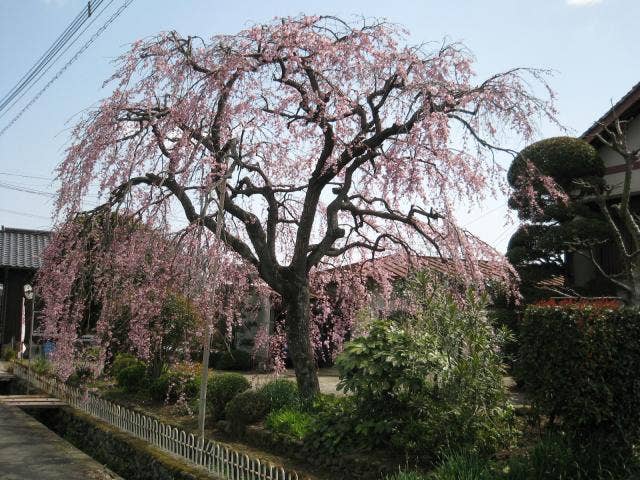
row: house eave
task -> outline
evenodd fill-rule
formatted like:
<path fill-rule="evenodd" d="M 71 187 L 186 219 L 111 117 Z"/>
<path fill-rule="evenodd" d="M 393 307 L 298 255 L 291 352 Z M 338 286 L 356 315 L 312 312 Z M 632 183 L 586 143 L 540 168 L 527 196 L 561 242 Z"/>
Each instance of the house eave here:
<path fill-rule="evenodd" d="M 580 137 L 580 138 L 597 147 L 600 142 L 597 137 L 602 131 L 613 123 L 616 119 L 626 119 L 634 117 L 640 112 L 640 81 L 603 115 L 586 130 Z"/>

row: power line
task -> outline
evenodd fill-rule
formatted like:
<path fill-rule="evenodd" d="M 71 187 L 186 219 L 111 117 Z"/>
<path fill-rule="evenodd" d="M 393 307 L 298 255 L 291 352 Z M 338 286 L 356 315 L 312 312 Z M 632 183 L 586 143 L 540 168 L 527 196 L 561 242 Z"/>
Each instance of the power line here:
<path fill-rule="evenodd" d="M 0 208 L 0 212 L 1 212 L 28 217 L 33 218 L 48 220 L 52 220 L 50 219 L 52 218 L 41 215 L 13 210 L 9 209 Z"/>
<path fill-rule="evenodd" d="M 2 107 L 0 107 L 0 118 L 4 117 L 9 112 L 13 109 L 15 105 L 19 103 L 25 95 L 27 95 L 31 88 L 37 84 L 55 64 L 58 60 L 64 56 L 67 52 L 95 22 L 100 15 L 112 4 L 114 0 L 109 0 L 108 4 L 100 11 L 98 13 L 94 14 L 92 19 L 86 27 L 68 44 L 64 50 L 57 54 L 56 58 L 47 67 L 36 72 L 37 76 L 22 92 L 19 96 L 15 95 L 10 99 L 11 103 L 2 112 Z"/>
<path fill-rule="evenodd" d="M 479 216 L 472 220 L 468 222 L 466 222 L 464 226 L 465 228 L 488 216 L 497 211 L 504 208 L 504 207 L 508 205 L 508 201 L 503 203 L 485 212 Z"/>
<path fill-rule="evenodd" d="M 81 54 L 89 48 L 93 43 L 117 18 L 134 0 L 126 0 L 116 11 L 92 36 L 75 54 L 54 76 L 47 84 L 45 84 L 39 92 L 20 111 L 0 132 L 0 137 L 32 106 L 53 83 L 79 58 Z"/>
<path fill-rule="evenodd" d="M 12 172 L 0 171 L 0 175 L 19 177 L 24 178 L 35 179 L 51 181 L 56 180 L 52 177 L 48 177 L 33 175 L 29 175 L 16 173 Z"/>
<path fill-rule="evenodd" d="M 92 10 L 95 11 L 104 0 L 97 0 L 96 4 L 92 6 L 91 2 L 88 3 L 87 7 L 83 7 L 81 11 L 43 55 L 37 61 L 23 76 L 18 82 L 0 101 L 0 111 L 6 107 L 33 79 L 47 64 L 49 64 L 56 55 L 69 41 L 82 26 L 92 14 Z"/>
<path fill-rule="evenodd" d="M 51 198 L 55 197 L 54 193 L 49 192 L 28 187 L 21 186 L 0 181 L 0 188 L 34 194 L 36 195 L 45 196 Z"/>

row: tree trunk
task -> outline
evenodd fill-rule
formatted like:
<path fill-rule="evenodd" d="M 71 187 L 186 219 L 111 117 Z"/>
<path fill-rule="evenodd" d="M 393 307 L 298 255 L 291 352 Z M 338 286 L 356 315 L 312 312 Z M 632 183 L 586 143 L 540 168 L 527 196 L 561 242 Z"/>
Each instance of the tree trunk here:
<path fill-rule="evenodd" d="M 286 308 L 286 322 L 285 327 L 289 352 L 293 364 L 300 393 L 303 399 L 310 399 L 319 393 L 319 385 L 313 351 L 311 343 L 309 319 L 310 299 L 308 285 L 304 284 L 287 292 L 283 297 Z"/>

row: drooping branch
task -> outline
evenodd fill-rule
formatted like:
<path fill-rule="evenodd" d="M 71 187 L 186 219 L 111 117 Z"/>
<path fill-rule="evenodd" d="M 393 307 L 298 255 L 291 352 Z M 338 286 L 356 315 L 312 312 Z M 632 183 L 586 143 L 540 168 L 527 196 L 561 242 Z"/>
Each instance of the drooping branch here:
<path fill-rule="evenodd" d="M 104 209 L 119 209 L 121 204 L 149 224 L 180 236 L 174 213 L 187 223 L 184 238 L 198 224 L 213 232 L 220 226 L 222 240 L 229 248 L 229 264 L 255 272 L 286 301 L 290 316 L 285 325 L 302 390 L 308 395 L 316 390 L 309 337 L 311 277 L 320 265 L 345 263 L 352 252 L 375 256 L 394 248 L 421 255 L 434 251 L 449 257 L 467 282 L 477 281 L 475 262 L 487 252 L 457 232 L 450 206 L 458 199 L 478 201 L 488 187 L 500 185 L 499 173 L 491 155 L 502 148 L 495 136 L 501 126 L 527 139 L 532 135 L 535 115 L 553 118 L 552 106 L 533 97 L 523 77 L 531 71 L 512 72 L 476 86 L 469 53 L 453 45 L 429 53 L 424 47 L 406 48 L 407 36 L 395 26 L 383 23 L 356 25 L 329 17 L 299 17 L 251 27 L 235 35 L 216 36 L 210 41 L 168 33 L 134 44 L 130 53 L 121 58 L 113 79 L 117 85 L 112 95 L 76 127 L 71 148 L 59 169 L 61 189 L 58 204 L 62 217 L 75 214 L 90 186 L 97 185 L 100 194 L 110 196 Z M 448 114 L 464 118 L 463 128 L 472 129 L 468 145 L 456 146 L 458 122 Z M 227 178 L 223 196 L 211 194 L 223 174 Z M 224 211 L 224 225 L 218 225 L 215 216 Z M 367 297 L 366 288 L 359 284 L 360 300 Z M 418 238 L 426 245 L 417 247 L 411 243 Z M 356 315 L 355 300 L 347 315 Z"/>

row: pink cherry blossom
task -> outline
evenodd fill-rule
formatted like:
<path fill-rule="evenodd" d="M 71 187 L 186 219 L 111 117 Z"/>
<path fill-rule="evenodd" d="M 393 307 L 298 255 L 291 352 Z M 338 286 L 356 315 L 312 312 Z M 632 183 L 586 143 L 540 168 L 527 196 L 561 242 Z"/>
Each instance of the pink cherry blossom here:
<path fill-rule="evenodd" d="M 106 210 L 125 210 L 149 227 L 121 237 L 109 249 L 96 291 L 106 301 L 97 327 L 106 337 L 120 309 L 129 306 L 132 317 L 129 337 L 140 355 L 147 355 L 154 336 L 148 329 L 149 318 L 156 314 L 162 293 L 174 288 L 185 289 L 204 311 L 204 318 L 223 318 L 231 325 L 237 317 L 238 297 L 251 288 L 263 289 L 280 298 L 286 313 L 283 327 L 302 393 L 309 396 L 317 391 L 312 342 L 330 342 L 336 351 L 368 296 L 362 276 L 330 274 L 335 267 L 394 252 L 440 256 L 448 260 L 462 282 L 482 284 L 481 259 L 501 263 L 505 282 L 510 278 L 509 266 L 500 255 L 456 225 L 454 204 L 479 204 L 487 194 L 504 189 L 503 171 L 494 155 L 511 151 L 500 143 L 505 134 L 530 142 L 539 118 L 554 119 L 553 97 L 537 98 L 530 84 L 546 86 L 544 70 L 514 69 L 478 81 L 472 67 L 473 59 L 464 46 L 448 43 L 434 49 L 409 45 L 407 31 L 386 22 L 350 24 L 334 17 L 306 16 L 283 18 L 230 35 L 217 35 L 208 40 L 167 32 L 137 43 L 117 61 L 113 93 L 76 125 L 66 158 L 57 169 L 61 183 L 57 203 L 61 221 L 75 217 L 90 190 L 104 196 Z M 73 281 L 64 279 L 80 271 L 84 261 L 54 242 L 50 257 L 68 256 L 62 268 L 50 266 L 42 277 L 65 286 L 59 292 L 45 287 L 49 332 L 62 335 L 60 357 L 69 352 L 68 342 L 82 316 L 70 299 Z M 201 235 L 202 229 L 214 232 L 220 199 L 215 186 L 225 181 L 222 249 Z M 199 270 L 207 272 L 207 252 L 221 261 L 221 285 L 187 281 Z M 180 247 L 164 245 L 168 235 L 181 240 Z M 331 302 L 338 298 L 341 320 L 334 315 Z M 390 292 L 389 279 L 379 278 L 383 292 Z M 331 275 L 332 289 L 320 286 Z"/>

